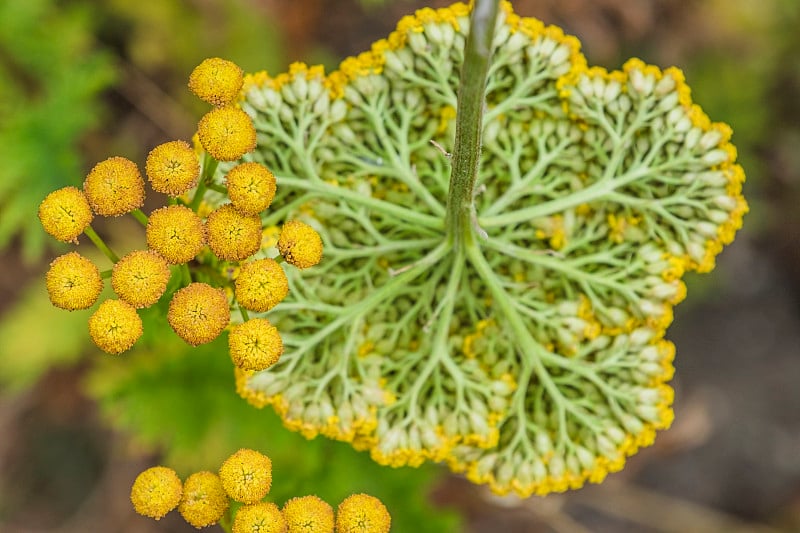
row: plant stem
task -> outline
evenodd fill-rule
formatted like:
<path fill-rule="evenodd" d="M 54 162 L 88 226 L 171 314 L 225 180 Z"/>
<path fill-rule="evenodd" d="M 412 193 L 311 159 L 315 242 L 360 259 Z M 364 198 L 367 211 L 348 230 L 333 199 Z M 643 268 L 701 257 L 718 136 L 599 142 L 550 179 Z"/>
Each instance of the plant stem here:
<path fill-rule="evenodd" d="M 140 209 L 136 209 L 130 212 L 144 227 L 147 227 L 148 223 L 148 218 Z"/>
<path fill-rule="evenodd" d="M 119 257 L 109 248 L 91 226 L 87 226 L 84 232 L 100 251 L 102 251 L 113 263 L 117 263 L 119 261 Z"/>
<path fill-rule="evenodd" d="M 206 152 L 204 156 L 202 172 L 195 194 L 189 206 L 192 210 L 196 212 L 204 196 L 206 190 L 215 172 L 219 162 L 212 157 Z"/>
<path fill-rule="evenodd" d="M 185 263 L 180 266 L 184 286 L 187 286 L 192 283 L 192 279 L 190 270 L 188 264 Z"/>
<path fill-rule="evenodd" d="M 452 158 L 452 166 L 447 205 L 446 226 L 448 237 L 451 243 L 467 242 L 477 224 L 474 203 L 474 189 L 480 162 L 482 123 L 484 110 L 486 81 L 491 55 L 491 48 L 499 6 L 499 0 L 475 0 L 470 21 L 470 31 L 465 44 L 464 55 L 459 87 L 454 148 Z"/>
<path fill-rule="evenodd" d="M 238 307 L 243 320 L 245 322 L 249 321 L 249 315 L 244 307 L 240 304 L 238 304 Z"/>

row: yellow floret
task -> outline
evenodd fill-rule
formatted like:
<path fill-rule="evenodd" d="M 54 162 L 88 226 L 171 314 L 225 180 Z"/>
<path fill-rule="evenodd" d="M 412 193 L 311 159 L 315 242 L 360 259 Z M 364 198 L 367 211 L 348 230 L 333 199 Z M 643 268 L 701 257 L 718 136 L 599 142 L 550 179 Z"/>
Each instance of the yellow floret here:
<path fill-rule="evenodd" d="M 197 346 L 214 340 L 224 329 L 230 321 L 230 314 L 228 302 L 223 289 L 216 289 L 205 283 L 192 283 L 174 294 L 168 309 L 167 320 L 174 331 L 185 341 L 190 345 Z"/>
<path fill-rule="evenodd" d="M 280 265 L 272 259 L 267 258 L 246 263 L 242 265 L 241 270 L 235 281 L 235 296 L 238 303 L 248 310 L 256 312 L 265 312 L 271 309 L 286 297 L 289 291 L 288 280 L 285 273 Z"/>
<path fill-rule="evenodd" d="M 51 264 L 46 276 L 46 285 L 51 303 L 56 307 L 69 310 L 87 309 L 95 303 L 103 287 L 103 282 L 98 268 L 88 259 L 75 252 L 71 252 L 55 259 Z"/>
<path fill-rule="evenodd" d="M 170 264 L 182 264 L 192 260 L 200 251 L 206 243 L 206 232 L 202 221 L 190 208 L 176 205 L 161 208 L 154 211 L 150 214 L 146 231 L 146 235 L 148 247 L 162 255 Z"/>
<path fill-rule="evenodd" d="M 287 533 L 334 533 L 334 515 L 333 510 L 329 504 L 314 495 L 293 498 L 286 502 L 282 510 L 283 515 L 287 523 Z"/>
<path fill-rule="evenodd" d="M 202 146 L 211 156 L 220 161 L 233 161 L 238 159 L 255 148 L 256 142 L 256 132 L 251 119 L 244 111 L 235 107 L 213 109 L 201 119 L 198 125 L 198 137 Z"/>
<path fill-rule="evenodd" d="M 229 350 L 232 361 L 238 367 L 248 370 L 261 371 L 276 363 L 283 352 L 283 344 L 279 332 L 268 320 L 260 318 L 254 318 L 232 328 L 229 334 Z"/>
<path fill-rule="evenodd" d="M 387 509 L 378 498 L 365 494 L 355 494 L 348 497 L 340 503 L 337 510 L 336 527 L 336 533 L 389 533 L 391 525 L 391 517 Z"/>
<path fill-rule="evenodd" d="M 166 260 L 159 254 L 151 250 L 131 252 L 119 260 L 113 267 L 111 282 L 114 291 L 121 299 L 137 308 L 149 307 L 158 301 L 165 291 L 170 277 L 170 271 Z"/>
<path fill-rule="evenodd" d="M 52 192 L 43 200 L 38 209 L 38 216 L 45 231 L 60 241 L 77 243 L 77 238 L 90 224 L 93 218 L 93 214 L 87 198 L 81 190 L 75 187 L 66 187 Z"/>
<path fill-rule="evenodd" d="M 182 484 L 175 471 L 166 467 L 158 466 L 147 469 L 139 474 L 132 485 L 130 499 L 137 513 L 158 520 L 175 508 L 179 504 L 182 494 Z"/>
<path fill-rule="evenodd" d="M 143 330 L 142 322 L 134 307 L 122 300 L 105 300 L 88 320 L 89 333 L 93 341 L 101 350 L 114 355 L 122 353 L 132 347 L 142 334 Z"/>
<path fill-rule="evenodd" d="M 183 489 L 183 494 L 178 508 L 180 513 L 189 524 L 197 528 L 207 527 L 216 523 L 222 518 L 230 503 L 227 495 L 224 490 L 220 479 L 216 474 L 206 471 L 202 471 L 193 474 L 186 479 Z"/>
<path fill-rule="evenodd" d="M 319 263 L 322 257 L 322 251 L 323 247 L 320 235 L 309 225 L 297 220 L 293 220 L 285 223 L 282 229 L 277 245 L 280 253 L 288 263 L 302 269 L 308 268 Z"/>
<path fill-rule="evenodd" d="M 202 100 L 219 107 L 228 104 L 236 98 L 243 85 L 244 78 L 242 69 L 233 62 L 216 57 L 205 59 L 190 74 L 188 85 L 190 90 Z"/>
<path fill-rule="evenodd" d="M 263 165 L 253 162 L 248 162 L 239 165 L 230 170 L 226 177 L 228 195 L 234 207 L 244 215 L 255 215 L 269 207 L 274 197 L 276 190 L 276 181 L 272 172 Z"/>
<path fill-rule="evenodd" d="M 103 216 L 119 216 L 141 207 L 144 201 L 144 182 L 136 164 L 124 157 L 112 157 L 97 164 L 90 172 L 84 181 L 83 190 L 94 213 Z"/>
<path fill-rule="evenodd" d="M 199 159 L 193 148 L 185 141 L 178 140 L 165 143 L 154 148 L 149 154 L 146 161 L 145 169 L 152 188 L 156 191 L 174 197 L 179 196 L 196 185 L 200 174 L 200 168 Z"/>
<path fill-rule="evenodd" d="M 269 457 L 254 450 L 242 448 L 225 460 L 220 469 L 219 474 L 224 489 L 230 498 L 236 501 L 248 504 L 256 503 L 269 493 L 272 481 L 272 463 Z"/>
<path fill-rule="evenodd" d="M 252 505 L 247 505 L 240 507 L 236 514 L 232 528 L 232 533 L 286 533 L 287 529 L 286 522 L 278 507 L 274 503 L 268 502 L 265 502 Z"/>
<path fill-rule="evenodd" d="M 208 215 L 206 224 L 209 246 L 217 257 L 224 260 L 235 261 L 246 259 L 258 251 L 261 243 L 261 222 L 258 216 L 241 215 L 231 204 L 225 204 Z"/>

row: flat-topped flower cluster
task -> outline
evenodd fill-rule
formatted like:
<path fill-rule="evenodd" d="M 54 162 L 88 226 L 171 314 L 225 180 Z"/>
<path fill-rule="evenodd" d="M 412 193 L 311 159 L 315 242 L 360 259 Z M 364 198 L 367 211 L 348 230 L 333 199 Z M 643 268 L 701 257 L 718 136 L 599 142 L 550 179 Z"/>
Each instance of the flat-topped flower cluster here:
<path fill-rule="evenodd" d="M 740 193 L 744 177 L 726 125 L 712 122 L 692 101 L 682 73 L 629 60 L 619 72 L 588 67 L 575 38 L 531 18 L 520 18 L 505 1 L 495 29 L 486 100 L 473 236 L 461 243 L 449 240 L 445 226 L 459 76 L 469 16 L 467 5 L 422 10 L 401 20 L 395 32 L 327 76 L 321 68 L 295 64 L 278 77 L 260 73 L 246 77 L 241 107 L 254 122 L 258 145 L 248 159 L 266 165 L 276 174 L 281 212 L 317 228 L 325 245 L 326 261 L 306 273 L 287 272 L 289 293 L 269 317 L 283 335 L 284 355 L 266 371 L 237 369 L 238 392 L 256 406 L 272 405 L 287 426 L 310 438 L 320 434 L 368 450 L 380 464 L 399 466 L 439 460 L 499 493 L 542 494 L 600 481 L 672 422 L 674 345 L 664 338 L 675 305 L 685 297 L 684 272 L 711 270 L 722 247 L 731 242 L 748 207 Z"/>

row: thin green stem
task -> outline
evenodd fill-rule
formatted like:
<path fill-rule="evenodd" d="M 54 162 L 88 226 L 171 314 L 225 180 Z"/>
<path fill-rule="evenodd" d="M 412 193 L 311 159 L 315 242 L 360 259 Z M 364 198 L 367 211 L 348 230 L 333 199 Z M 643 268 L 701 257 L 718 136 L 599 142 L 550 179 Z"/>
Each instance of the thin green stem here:
<path fill-rule="evenodd" d="M 136 209 L 130 212 L 144 227 L 147 227 L 149 218 L 140 210 L 142 209 Z"/>
<path fill-rule="evenodd" d="M 111 278 L 113 271 L 113 269 L 107 269 L 109 270 L 105 270 L 101 271 L 100 276 L 101 274 L 101 279 L 107 279 Z"/>
<path fill-rule="evenodd" d="M 241 314 L 243 322 L 246 322 L 250 320 L 249 315 L 246 309 L 240 304 L 238 306 L 240 314 Z"/>
<path fill-rule="evenodd" d="M 181 272 L 184 286 L 187 286 L 192 283 L 192 279 L 190 270 L 189 269 L 188 264 L 185 263 L 181 265 Z"/>
<path fill-rule="evenodd" d="M 204 154 L 203 167 L 201 176 L 194 196 L 189 206 L 193 211 L 197 211 L 198 208 L 203 199 L 205 192 L 209 185 L 219 163 L 219 162 L 207 153 Z"/>
<path fill-rule="evenodd" d="M 480 162 L 482 124 L 485 102 L 485 94 L 487 74 L 489 69 L 495 25 L 499 8 L 499 0 L 475 0 L 471 16 L 469 36 L 466 41 L 458 95 L 458 104 L 456 120 L 456 129 L 446 216 L 446 229 L 450 242 L 466 242 L 465 236 L 473 231 L 476 220 L 474 201 L 474 190 Z"/>
<path fill-rule="evenodd" d="M 113 263 L 117 263 L 119 261 L 119 257 L 109 248 L 91 226 L 87 226 L 84 232 L 100 251 L 102 251 Z"/>

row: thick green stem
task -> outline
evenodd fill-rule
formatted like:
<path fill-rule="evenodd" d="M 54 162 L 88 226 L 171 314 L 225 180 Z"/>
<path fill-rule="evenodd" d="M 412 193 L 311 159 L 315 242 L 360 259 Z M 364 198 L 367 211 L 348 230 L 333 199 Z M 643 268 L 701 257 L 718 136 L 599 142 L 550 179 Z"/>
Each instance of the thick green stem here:
<path fill-rule="evenodd" d="M 109 248 L 91 226 L 87 226 L 84 232 L 100 251 L 102 251 L 113 263 L 117 263 L 119 261 L 119 257 Z"/>
<path fill-rule="evenodd" d="M 447 204 L 446 227 L 449 240 L 455 243 L 469 241 L 466 237 L 470 235 L 477 225 L 474 203 L 474 190 L 480 162 L 482 123 L 485 101 L 486 80 L 491 58 L 492 44 L 499 6 L 499 0 L 475 0 L 471 18 L 469 35 L 466 41 L 458 95 L 458 105 L 456 121 L 456 129 L 449 191 Z"/>
<path fill-rule="evenodd" d="M 183 263 L 180 268 L 184 286 L 188 286 L 192 283 L 192 279 L 190 270 L 188 264 Z"/>
<path fill-rule="evenodd" d="M 149 218 L 139 209 L 134 209 L 136 210 L 131 211 L 131 214 L 145 227 L 147 227 Z"/>
<path fill-rule="evenodd" d="M 195 194 L 189 206 L 192 210 L 196 212 L 202 200 L 215 172 L 219 162 L 207 153 L 204 156 L 202 172 Z"/>

